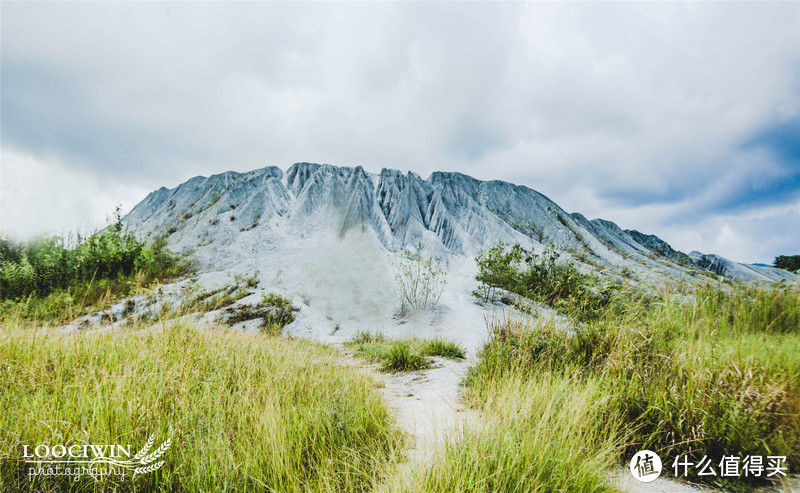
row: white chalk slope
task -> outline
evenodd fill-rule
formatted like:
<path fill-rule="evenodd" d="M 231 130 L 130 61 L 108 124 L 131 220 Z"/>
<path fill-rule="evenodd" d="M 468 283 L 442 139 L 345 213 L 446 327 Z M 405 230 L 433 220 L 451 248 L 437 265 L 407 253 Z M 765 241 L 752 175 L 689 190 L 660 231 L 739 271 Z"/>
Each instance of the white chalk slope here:
<path fill-rule="evenodd" d="M 141 238 L 167 234 L 170 249 L 191 251 L 199 261 L 206 284 L 220 283 L 220 272 L 258 272 L 264 289 L 276 289 L 293 297 L 302 307 L 298 320 L 288 328 L 290 333 L 326 340 L 342 340 L 359 330 L 436 335 L 439 330 L 473 348 L 485 338 L 484 309 L 475 304 L 470 293 L 476 287 L 474 254 L 500 240 L 512 244 L 517 242 L 541 252 L 549 244 L 591 269 L 647 282 L 667 277 L 692 279 L 701 273 L 695 265 L 742 280 L 755 281 L 799 280 L 799 276 L 781 270 L 741 265 L 715 256 L 678 253 L 659 238 L 618 227 L 614 222 L 567 213 L 547 197 L 531 189 L 500 181 L 483 182 L 459 173 L 434 172 L 426 181 L 413 173 L 385 169 L 377 176 L 362 169 L 298 162 L 285 173 L 275 166 L 242 173 L 228 172 L 208 177 L 196 177 L 173 189 L 162 188 L 150 194 L 123 219 L 126 226 Z M 446 267 L 448 284 L 442 299 L 442 309 L 417 319 L 396 319 L 400 299 L 393 276 L 394 253 L 420 245 Z"/>

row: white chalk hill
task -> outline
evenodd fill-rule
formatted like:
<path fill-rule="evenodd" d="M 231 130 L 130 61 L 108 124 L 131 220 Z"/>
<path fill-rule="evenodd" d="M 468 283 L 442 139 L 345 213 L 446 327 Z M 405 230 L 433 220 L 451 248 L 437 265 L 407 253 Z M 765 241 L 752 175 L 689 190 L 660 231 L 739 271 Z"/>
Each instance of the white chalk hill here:
<path fill-rule="evenodd" d="M 287 328 L 289 333 L 326 340 L 344 340 L 360 330 L 418 334 L 426 337 L 442 335 L 474 348 L 485 338 L 484 309 L 476 305 L 470 293 L 476 287 L 474 254 L 502 240 L 508 244 L 519 243 L 540 252 L 549 244 L 580 262 L 583 268 L 650 283 L 666 277 L 693 279 L 704 269 L 746 281 L 800 280 L 799 276 L 777 269 L 739 264 L 714 255 L 682 254 L 655 236 L 622 229 L 612 222 L 568 213 L 545 196 L 529 188 L 500 181 L 481 181 L 459 173 L 435 172 L 426 180 L 415 174 L 386 169 L 375 175 L 362 169 L 298 162 L 285 173 L 275 166 L 242 173 L 228 172 L 208 177 L 195 177 L 173 189 L 162 188 L 150 194 L 122 220 L 138 237 L 168 236 L 168 246 L 175 251 L 190 250 L 198 260 L 205 283 L 218 283 L 220 274 L 258 272 L 264 289 L 277 290 L 292 296 L 302 309 L 297 321 Z M 447 284 L 439 311 L 409 318 L 396 318 L 400 301 L 393 272 L 396 253 L 421 244 L 425 252 L 439 260 L 447 272 Z"/>

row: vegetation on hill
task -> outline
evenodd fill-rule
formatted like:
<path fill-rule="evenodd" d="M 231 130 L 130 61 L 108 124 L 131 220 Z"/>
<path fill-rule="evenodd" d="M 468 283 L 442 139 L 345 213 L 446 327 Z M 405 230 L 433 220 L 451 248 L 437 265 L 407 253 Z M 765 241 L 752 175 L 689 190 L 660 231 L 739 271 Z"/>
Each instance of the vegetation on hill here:
<path fill-rule="evenodd" d="M 783 269 L 787 270 L 791 272 L 800 272 L 800 255 L 796 255 L 792 256 L 777 256 L 773 264 L 774 267 Z"/>
<path fill-rule="evenodd" d="M 476 259 L 479 271 L 475 279 L 480 282 L 479 289 L 473 294 L 486 301 L 495 298 L 498 289 L 517 294 L 534 301 L 545 303 L 582 321 L 598 318 L 602 310 L 611 300 L 616 287 L 612 285 L 598 287 L 599 283 L 595 276 L 580 272 L 571 262 L 560 260 L 560 254 L 553 249 L 547 249 L 540 255 L 517 244 L 507 249 L 502 241 L 486 251 L 480 252 Z"/>
<path fill-rule="evenodd" d="M 142 288 L 156 281 L 171 279 L 191 271 L 191 263 L 167 251 L 165 239 L 161 238 L 148 244 L 138 240 L 132 234 L 124 232 L 119 217 L 115 224 L 84 239 L 79 239 L 72 248 L 64 237 L 49 236 L 26 242 L 18 242 L 5 237 L 0 239 L 0 318 L 16 311 L 26 318 L 67 320 L 79 315 L 99 303 L 127 295 L 138 287 Z"/>
<path fill-rule="evenodd" d="M 115 332 L 32 330 L 29 320 L 74 316 L 114 297 L 186 271 L 188 264 L 165 250 L 163 240 L 147 245 L 124 233 L 119 223 L 68 248 L 61 239 L 49 238 L 23 244 L 0 240 L 0 410 L 0 490 L 73 491 L 99 490 L 182 491 L 370 491 L 382 480 L 391 462 L 399 460 L 403 439 L 369 380 L 335 362 L 335 352 L 314 343 L 276 338 L 298 310 L 287 297 L 267 292 L 256 306 L 233 306 L 259 284 L 257 275 L 237 280 L 236 285 L 191 295 L 171 318 L 192 312 L 225 309 L 223 320 L 229 324 L 256 318 L 263 319 L 260 335 L 194 327 L 187 321 L 147 325 L 140 320 Z M 481 425 L 453 435 L 435 457 L 404 486 L 409 491 L 445 492 L 514 491 L 614 491 L 607 471 L 626 462 L 637 450 L 648 449 L 660 454 L 667 476 L 677 456 L 696 464 L 705 457 L 715 466 L 726 456 L 785 456 L 791 473 L 800 460 L 800 286 L 783 284 L 762 287 L 731 283 L 701 284 L 685 291 L 642 292 L 618 285 L 604 285 L 549 249 L 541 254 L 501 243 L 477 256 L 479 288 L 475 294 L 486 301 L 510 297 L 548 304 L 566 316 L 568 327 L 519 316 L 488 320 L 490 337 L 465 379 L 465 400 L 482 411 Z M 144 443 L 152 435 L 175 440 L 162 468 L 123 484 L 110 477 L 95 485 L 89 476 L 75 483 L 65 477 L 30 478 L 18 452 L 24 443 Z M 432 355 L 463 360 L 464 349 L 451 341 L 408 338 L 395 341 L 363 332 L 347 345 L 389 372 L 428 369 Z M 434 308 L 441 294 L 442 272 L 436 263 L 419 255 L 407 258 L 398 274 L 405 310 Z M 697 477 L 698 468 L 689 468 L 689 478 L 739 492 L 766 477 Z"/>

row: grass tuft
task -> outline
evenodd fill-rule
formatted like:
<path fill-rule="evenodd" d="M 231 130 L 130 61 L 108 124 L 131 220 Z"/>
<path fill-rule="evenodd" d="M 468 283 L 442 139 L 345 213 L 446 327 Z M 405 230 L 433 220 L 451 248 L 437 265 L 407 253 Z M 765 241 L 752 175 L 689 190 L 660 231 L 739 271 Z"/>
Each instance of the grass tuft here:
<path fill-rule="evenodd" d="M 455 343 L 438 338 L 430 340 L 423 340 L 411 337 L 395 341 L 387 340 L 384 335 L 365 332 L 359 332 L 351 342 L 346 345 L 369 360 L 381 364 L 382 371 L 411 371 L 428 368 L 432 365 L 427 356 L 438 356 L 456 360 L 465 358 L 465 351 L 461 346 Z"/>
<path fill-rule="evenodd" d="M 459 344 L 439 338 L 424 341 L 422 348 L 422 354 L 428 356 L 439 356 L 455 360 L 464 359 L 466 354 L 464 349 Z"/>
<path fill-rule="evenodd" d="M 392 344 L 383 362 L 382 370 L 388 372 L 413 371 L 430 368 L 430 362 L 420 354 L 413 352 L 406 341 L 397 341 Z"/>

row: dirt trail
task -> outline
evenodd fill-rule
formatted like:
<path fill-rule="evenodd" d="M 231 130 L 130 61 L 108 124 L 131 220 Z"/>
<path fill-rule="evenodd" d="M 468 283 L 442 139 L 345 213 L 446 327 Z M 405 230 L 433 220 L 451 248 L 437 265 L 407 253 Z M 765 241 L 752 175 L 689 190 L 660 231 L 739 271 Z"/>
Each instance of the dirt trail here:
<path fill-rule="evenodd" d="M 447 438 L 460 435 L 465 426 L 475 426 L 478 421 L 478 412 L 464 405 L 461 396 L 461 383 L 471 362 L 467 360 L 455 361 L 432 356 L 433 368 L 411 372 L 384 373 L 380 371 L 378 365 L 367 362 L 348 349 L 340 347 L 346 365 L 353 367 L 382 383 L 381 394 L 395 417 L 398 427 L 408 435 L 410 440 L 407 460 L 399 464 L 396 471 L 383 487 L 384 491 L 391 491 L 398 488 L 399 484 L 409 481 L 411 472 L 421 472 Z"/>
<path fill-rule="evenodd" d="M 392 492 L 410 481 L 412 472 L 421 472 L 448 438 L 456 437 L 467 427 L 479 426 L 479 413 L 465 406 L 461 398 L 461 383 L 472 360 L 454 361 L 438 357 L 430 358 L 435 362 L 432 369 L 412 372 L 382 373 L 378 365 L 369 363 L 344 346 L 338 346 L 344 357 L 342 363 L 355 368 L 382 383 L 383 387 L 379 389 L 389 408 L 393 412 L 397 425 L 410 436 L 408 460 L 399 463 L 394 473 L 377 491 Z M 719 493 L 720 490 L 680 482 L 666 478 L 660 478 L 651 483 L 642 483 L 634 479 L 627 469 L 621 468 L 610 475 L 611 482 L 619 487 L 624 493 Z M 759 493 L 781 491 L 800 492 L 800 478 L 793 478 L 781 488 L 761 489 Z"/>
<path fill-rule="evenodd" d="M 414 438 L 409 451 L 410 462 L 429 460 L 440 445 L 444 443 L 445 439 L 461 432 L 467 421 L 476 422 L 478 413 L 464 406 L 460 394 L 460 385 L 468 366 L 468 362 L 458 362 L 440 358 L 434 358 L 434 367 L 428 370 L 405 373 L 382 374 L 384 386 L 382 393 L 390 409 L 394 412 L 398 426 Z"/>

